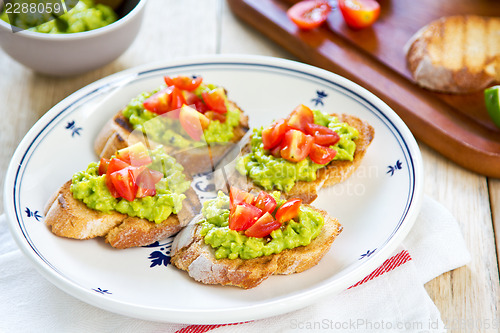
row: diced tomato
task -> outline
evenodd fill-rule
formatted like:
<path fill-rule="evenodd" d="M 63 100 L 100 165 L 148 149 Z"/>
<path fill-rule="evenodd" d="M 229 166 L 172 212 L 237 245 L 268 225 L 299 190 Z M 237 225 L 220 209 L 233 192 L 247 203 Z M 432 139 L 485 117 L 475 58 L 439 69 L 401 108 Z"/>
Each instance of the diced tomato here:
<path fill-rule="evenodd" d="M 288 10 L 287 13 L 288 17 L 300 28 L 304 30 L 308 30 L 313 29 L 321 25 L 327 18 L 332 9 L 332 8 L 327 0 L 305 0 L 297 3 Z"/>
<path fill-rule="evenodd" d="M 256 222 L 245 231 L 245 235 L 249 237 L 254 237 L 261 238 L 267 236 L 274 230 L 280 228 L 282 224 L 276 221 L 270 213 L 267 212 L 259 218 Z"/>
<path fill-rule="evenodd" d="M 252 205 L 245 202 L 243 202 L 235 206 L 231 213 L 229 217 L 229 228 L 236 231 L 240 231 L 248 229 L 262 214 L 262 211 L 258 208 Z"/>
<path fill-rule="evenodd" d="M 291 113 L 288 119 L 288 126 L 295 129 L 305 132 L 306 124 L 310 123 L 314 123 L 314 115 L 311 109 L 305 105 L 301 104 L 294 109 Z"/>
<path fill-rule="evenodd" d="M 196 141 L 199 141 L 203 135 L 203 129 L 207 128 L 210 122 L 209 118 L 204 115 L 191 107 L 184 105 L 181 109 L 179 116 L 180 123 L 183 128 L 192 139 Z"/>
<path fill-rule="evenodd" d="M 226 120 L 226 116 L 227 115 L 212 111 L 207 111 L 206 113 L 205 111 L 205 116 L 211 120 L 216 120 L 220 122 L 220 123 L 224 123 Z"/>
<path fill-rule="evenodd" d="M 101 158 L 99 164 L 98 171 L 99 175 L 102 175 L 107 173 L 108 166 L 110 162 L 111 161 L 105 158 Z"/>
<path fill-rule="evenodd" d="M 156 193 L 156 184 L 163 178 L 163 173 L 155 170 L 151 170 L 146 168 L 137 176 L 136 181 L 138 187 L 136 197 L 141 198 L 147 196 L 154 196 Z"/>
<path fill-rule="evenodd" d="M 281 157 L 287 160 L 294 162 L 299 162 L 305 159 L 309 154 L 312 144 L 314 140 L 312 136 L 304 134 L 304 133 L 298 130 L 292 129 L 286 132 L 285 137 L 282 144 L 283 148 L 281 151 Z"/>
<path fill-rule="evenodd" d="M 327 127 L 319 125 L 312 123 L 307 123 L 305 129 L 306 133 L 314 137 L 314 142 L 319 145 L 328 146 L 334 145 L 341 139 L 338 133 Z"/>
<path fill-rule="evenodd" d="M 244 202 L 248 204 L 253 204 L 255 196 L 252 194 L 234 187 L 231 187 L 229 192 L 230 206 L 232 207 L 236 205 L 240 204 Z"/>
<path fill-rule="evenodd" d="M 261 191 L 258 196 L 254 199 L 253 205 L 258 208 L 265 212 L 273 213 L 277 205 L 276 201 L 273 196 L 272 196 L 268 193 L 264 191 Z"/>
<path fill-rule="evenodd" d="M 262 132 L 263 148 L 268 150 L 272 149 L 281 143 L 288 128 L 288 125 L 285 119 L 280 119 L 275 121 L 272 125 L 266 128 Z"/>
<path fill-rule="evenodd" d="M 227 112 L 227 110 L 225 102 L 225 92 L 223 88 L 222 87 L 218 87 L 208 92 L 204 91 L 202 94 L 203 101 L 205 102 L 209 109 L 216 112 L 223 113 L 223 114 Z"/>
<path fill-rule="evenodd" d="M 310 159 L 315 163 L 320 164 L 326 164 L 333 160 L 334 157 L 336 156 L 337 152 L 336 150 L 328 147 L 319 145 L 315 143 L 313 143 L 311 147 L 311 150 L 309 154 Z"/>
<path fill-rule="evenodd" d="M 209 109 L 202 99 L 192 92 L 184 92 L 185 99 L 186 101 L 186 105 L 193 106 L 197 111 L 202 113 L 206 113 Z"/>
<path fill-rule="evenodd" d="M 347 25 L 352 28 L 357 29 L 365 28 L 372 25 L 378 18 L 380 13 L 380 5 L 377 1 L 373 0 L 338 0 L 338 5 L 342 15 Z"/>
<path fill-rule="evenodd" d="M 127 167 L 125 168 L 114 172 L 110 174 L 111 181 L 116 190 L 121 197 L 129 201 L 133 201 L 136 196 L 137 192 L 137 185 L 136 181 L 134 177 L 134 172 L 133 167 Z"/>
<path fill-rule="evenodd" d="M 283 223 L 290 220 L 294 219 L 298 216 L 300 209 L 300 208 L 302 201 L 299 199 L 294 198 L 296 199 L 291 199 L 287 201 L 281 206 L 278 209 L 275 215 L 276 219 L 279 223 Z"/>
<path fill-rule="evenodd" d="M 160 115 L 179 108 L 186 102 L 183 95 L 181 90 L 175 86 L 170 86 L 165 88 L 154 94 L 143 102 L 143 105 L 145 109 Z"/>
<path fill-rule="evenodd" d="M 121 170 L 130 166 L 129 164 L 117 158 L 112 158 L 109 162 L 107 167 L 105 181 L 108 188 L 111 194 L 114 198 L 119 198 L 120 196 L 112 182 L 111 177 L 110 175 L 115 172 Z"/>
<path fill-rule="evenodd" d="M 178 88 L 182 90 L 192 91 L 196 89 L 202 82 L 202 77 L 198 77 L 178 76 L 172 77 L 166 76 L 164 77 L 165 83 L 169 86 L 175 86 Z"/>
<path fill-rule="evenodd" d="M 146 165 L 152 163 L 152 160 L 150 156 L 147 147 L 141 142 L 136 143 L 130 146 L 117 151 L 116 156 L 119 159 L 133 166 L 139 166 Z"/>

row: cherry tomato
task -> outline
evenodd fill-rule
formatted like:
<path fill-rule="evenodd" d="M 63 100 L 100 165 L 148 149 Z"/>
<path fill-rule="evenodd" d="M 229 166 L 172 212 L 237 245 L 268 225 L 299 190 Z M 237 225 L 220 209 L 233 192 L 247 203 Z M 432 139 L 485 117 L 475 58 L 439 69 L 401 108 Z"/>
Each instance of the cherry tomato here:
<path fill-rule="evenodd" d="M 191 92 L 184 92 L 184 96 L 186 101 L 186 105 L 193 106 L 197 111 L 202 113 L 206 113 L 209 109 L 202 99 L 195 94 Z"/>
<path fill-rule="evenodd" d="M 263 149 L 270 150 L 279 145 L 283 139 L 288 127 L 287 123 L 285 119 L 280 119 L 275 121 L 272 125 L 266 128 L 262 132 Z"/>
<path fill-rule="evenodd" d="M 179 119 L 182 127 L 193 140 L 199 141 L 203 135 L 203 129 L 207 128 L 210 122 L 210 121 L 206 116 L 194 109 L 186 105 L 185 105 L 180 109 Z"/>
<path fill-rule="evenodd" d="M 306 124 L 310 123 L 314 123 L 314 115 L 311 109 L 306 106 L 302 104 L 294 109 L 291 113 L 288 119 L 288 126 L 295 129 L 305 132 Z"/>
<path fill-rule="evenodd" d="M 308 30 L 313 29 L 319 26 L 324 22 L 325 22 L 332 8 L 327 0 L 305 0 L 297 3 L 290 8 L 287 12 L 288 17 L 300 28 L 304 30 Z"/>
<path fill-rule="evenodd" d="M 143 102 L 143 105 L 146 110 L 153 112 L 160 115 L 179 108 L 186 103 L 183 95 L 181 90 L 175 86 L 170 86 L 161 90 L 154 94 Z"/>
<path fill-rule="evenodd" d="M 305 159 L 309 154 L 312 144 L 314 140 L 312 136 L 304 134 L 304 133 L 298 130 L 292 129 L 286 132 L 283 142 L 283 148 L 281 151 L 281 157 L 287 160 L 294 162 L 299 162 Z"/>
<path fill-rule="evenodd" d="M 337 152 L 336 150 L 328 147 L 319 145 L 315 143 L 313 143 L 311 147 L 311 150 L 309 154 L 309 158 L 315 163 L 320 164 L 326 164 L 333 160 L 334 157 L 336 156 Z"/>
<path fill-rule="evenodd" d="M 245 235 L 249 237 L 254 237 L 261 238 L 269 235 L 272 231 L 277 229 L 281 227 L 281 223 L 277 222 L 269 212 L 267 212 L 259 218 L 256 222 L 245 231 Z"/>
<path fill-rule="evenodd" d="M 299 199 L 289 199 L 289 200 L 285 202 L 282 206 L 279 207 L 275 215 L 276 216 L 276 220 L 280 223 L 285 223 L 283 222 L 289 221 L 296 218 L 299 214 L 300 208 L 302 201 Z"/>
<path fill-rule="evenodd" d="M 206 91 L 203 92 L 202 95 L 203 100 L 209 108 L 210 110 L 221 113 L 226 113 L 227 109 L 225 103 L 225 92 L 223 88 L 222 87 L 218 87 L 208 92 Z"/>
<path fill-rule="evenodd" d="M 314 142 L 319 145 L 328 146 L 335 145 L 340 139 L 338 133 L 327 127 L 319 125 L 312 123 L 307 123 L 305 129 L 306 133 L 314 137 Z"/>
<path fill-rule="evenodd" d="M 180 89 L 182 90 L 193 91 L 202 83 L 202 77 L 177 76 L 173 77 L 165 76 L 164 79 L 165 83 L 169 86 L 175 86 Z"/>
<path fill-rule="evenodd" d="M 236 231 L 240 231 L 245 230 L 252 226 L 258 218 L 262 215 L 262 211 L 258 208 L 250 204 L 243 202 L 243 203 L 236 205 L 232 211 L 229 217 L 229 228 Z"/>
<path fill-rule="evenodd" d="M 141 142 L 136 143 L 130 146 L 117 151 L 116 156 L 119 159 L 133 166 L 141 166 L 146 165 L 152 163 L 152 160 L 145 145 Z"/>
<path fill-rule="evenodd" d="M 151 170 L 146 168 L 138 175 L 136 179 L 136 183 L 138 187 L 136 197 L 140 198 L 148 196 L 152 196 L 156 195 L 156 184 L 163 178 L 163 173 L 155 170 Z"/>
<path fill-rule="evenodd" d="M 258 196 L 254 199 L 253 205 L 258 208 L 265 212 L 273 213 L 277 205 L 276 201 L 273 196 L 272 196 L 268 193 L 264 191 L 261 191 Z"/>
<path fill-rule="evenodd" d="M 98 171 L 99 175 L 102 175 L 107 173 L 108 165 L 109 167 L 110 160 L 109 160 L 105 158 L 101 158 L 99 164 Z"/>
<path fill-rule="evenodd" d="M 282 156 L 281 157 L 281 152 L 282 148 L 283 148 L 281 144 L 278 145 L 274 148 L 271 150 L 270 149 L 270 154 L 275 157 L 277 158 L 281 158 Z"/>
<path fill-rule="evenodd" d="M 132 201 L 135 199 L 137 192 L 137 185 L 136 181 L 134 177 L 134 172 L 133 167 L 128 167 L 114 172 L 110 174 L 110 178 L 112 183 L 120 197 L 121 197 L 128 201 Z"/>
<path fill-rule="evenodd" d="M 240 204 L 244 202 L 248 204 L 252 204 L 254 202 L 255 196 L 252 194 L 234 187 L 232 187 L 231 186 L 229 195 L 230 201 L 230 206 L 232 207 L 236 205 Z"/>
<path fill-rule="evenodd" d="M 361 29 L 367 27 L 371 25 L 378 19 L 380 12 L 380 6 L 378 2 L 374 0 L 338 0 L 338 5 L 341 12 L 347 25 L 352 28 L 357 29 Z"/>

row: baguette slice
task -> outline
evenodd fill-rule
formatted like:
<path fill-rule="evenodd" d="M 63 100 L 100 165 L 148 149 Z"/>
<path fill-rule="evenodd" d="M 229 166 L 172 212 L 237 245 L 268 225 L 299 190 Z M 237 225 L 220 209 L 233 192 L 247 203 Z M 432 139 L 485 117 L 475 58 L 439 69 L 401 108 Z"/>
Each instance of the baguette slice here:
<path fill-rule="evenodd" d="M 201 205 L 193 189 L 189 189 L 185 192 L 186 198 L 183 202 L 183 206 L 178 215 L 171 214 L 165 221 L 158 224 L 141 218 L 133 217 L 117 212 L 106 213 L 88 208 L 83 202 L 74 198 L 70 190 L 71 180 L 63 185 L 50 199 L 45 210 L 45 222 L 54 234 L 58 236 L 83 240 L 98 237 L 104 237 L 106 242 L 116 248 L 121 249 L 148 245 L 176 233 L 190 221 L 199 212 Z"/>
<path fill-rule="evenodd" d="M 449 93 L 470 93 L 479 91 L 496 82 L 500 82 L 500 17 L 485 17 L 468 15 L 444 17 L 432 22 L 418 31 L 406 45 L 406 55 L 408 67 L 417 84 L 427 89 Z"/>
<path fill-rule="evenodd" d="M 356 146 L 353 161 L 333 161 L 325 167 L 318 170 L 316 180 L 311 182 L 301 181 L 297 182 L 289 192 L 281 192 L 286 199 L 293 198 L 300 198 L 302 202 L 308 204 L 314 201 L 318 196 L 317 192 L 323 187 L 332 186 L 345 180 L 350 177 L 359 166 L 366 152 L 374 137 L 374 128 L 366 122 L 354 116 L 344 114 L 340 115 L 332 114 L 338 118 L 340 122 L 345 122 L 359 131 L 359 137 L 355 140 Z M 242 175 L 234 169 L 235 160 L 225 166 L 224 173 L 220 172 L 215 172 L 215 178 L 216 188 L 227 189 L 231 186 L 236 187 L 251 192 L 257 193 L 264 189 L 252 182 L 251 178 Z M 244 155 L 251 152 L 250 137 L 249 135 L 242 140 L 243 147 L 240 154 Z"/>
<path fill-rule="evenodd" d="M 234 128 L 234 135 L 232 141 L 226 144 L 212 144 L 208 146 L 199 148 L 178 149 L 164 144 L 163 146 L 167 154 L 174 157 L 185 168 L 186 172 L 192 175 L 205 172 L 212 171 L 219 162 L 234 146 L 245 134 L 249 130 L 248 123 L 248 117 L 241 112 L 240 125 Z M 99 158 L 109 158 L 118 150 L 124 148 L 144 139 L 143 135 L 134 131 L 132 126 L 120 111 L 111 119 L 106 123 L 98 135 L 94 143 L 94 149 Z M 229 107 L 239 109 L 235 103 L 229 101 Z M 156 146 L 161 143 L 150 142 L 147 144 L 151 146 Z"/>
<path fill-rule="evenodd" d="M 216 284 L 240 287 L 246 289 L 253 288 L 272 275 L 285 275 L 302 272 L 316 265 L 329 250 L 335 238 L 343 230 L 337 219 L 331 217 L 324 211 L 317 209 L 325 219 L 325 223 L 319 235 L 308 245 L 284 250 L 280 253 L 251 259 L 215 259 L 213 248 L 205 243 L 203 238 L 200 234 L 201 227 L 197 222 L 203 217 L 199 215 L 175 237 L 172 247 L 171 263 L 178 268 L 187 272 L 190 277 L 205 284 Z"/>

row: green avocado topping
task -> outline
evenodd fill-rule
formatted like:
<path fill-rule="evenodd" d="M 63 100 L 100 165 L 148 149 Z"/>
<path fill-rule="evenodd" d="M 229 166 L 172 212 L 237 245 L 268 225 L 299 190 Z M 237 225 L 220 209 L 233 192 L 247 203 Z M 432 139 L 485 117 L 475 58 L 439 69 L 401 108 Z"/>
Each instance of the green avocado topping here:
<path fill-rule="evenodd" d="M 272 156 L 269 151 L 263 148 L 262 137 L 262 133 L 263 127 L 259 129 L 254 129 L 251 141 L 252 152 L 238 158 L 236 168 L 240 174 L 250 177 L 252 181 L 267 190 L 275 189 L 287 192 L 299 181 L 312 181 L 316 180 L 316 171 L 321 168 L 325 167 L 325 165 L 315 164 L 309 157 L 299 162 L 295 163 L 282 158 Z M 315 123 L 329 128 L 338 133 L 341 141 L 330 147 L 338 151 L 333 161 L 338 160 L 343 160 L 352 161 L 356 147 L 354 140 L 358 138 L 359 134 L 357 130 L 346 123 L 339 122 L 337 118 L 317 110 L 313 110 Z"/>
<path fill-rule="evenodd" d="M 229 142 L 233 139 L 234 133 L 234 128 L 239 125 L 241 111 L 228 102 L 227 97 L 225 102 L 227 107 L 226 120 L 222 123 L 217 120 L 211 120 L 209 126 L 204 131 L 204 141 L 193 141 L 182 128 L 178 120 L 158 115 L 143 108 L 143 101 L 166 86 L 163 86 L 153 91 L 142 93 L 133 99 L 131 101 L 122 112 L 124 117 L 128 119 L 134 130 L 139 130 L 146 134 L 149 140 L 178 148 L 186 148 L 203 146 L 207 144 L 221 144 Z M 197 96 L 201 98 L 202 92 L 214 89 L 215 85 L 202 83 L 194 92 Z"/>
<path fill-rule="evenodd" d="M 202 211 L 204 219 L 199 222 L 202 225 L 201 234 L 204 238 L 205 243 L 215 249 L 215 255 L 216 259 L 228 258 L 233 259 L 239 258 L 244 259 L 250 259 L 273 254 L 277 254 L 286 249 L 292 249 L 296 247 L 309 245 L 312 240 L 318 236 L 324 224 L 324 218 L 320 213 L 307 206 L 301 205 L 299 215 L 297 221 L 291 220 L 284 223 L 282 227 L 276 230 L 272 231 L 269 237 L 262 238 L 248 237 L 241 231 L 230 230 L 228 226 L 229 220 L 229 197 L 220 191 L 216 199 L 205 201 Z M 280 193 L 275 191 L 272 195 L 276 199 L 279 208 L 285 201 L 280 198 Z"/>
<path fill-rule="evenodd" d="M 90 208 L 98 211 L 107 212 L 115 211 L 132 216 L 142 218 L 159 223 L 165 220 L 172 214 L 176 214 L 182 209 L 182 202 L 185 198 L 184 192 L 189 188 L 190 183 L 186 178 L 183 172 L 183 167 L 177 163 L 175 159 L 165 153 L 161 146 L 149 152 L 153 162 L 148 168 L 164 173 L 164 177 L 156 185 L 156 195 L 137 198 L 132 201 L 128 201 L 121 198 L 116 199 L 111 194 L 106 185 L 105 179 L 106 175 L 99 175 L 98 169 L 99 163 L 90 163 L 86 170 L 78 172 L 72 176 L 72 184 L 70 188 L 74 198 L 82 201 Z"/>

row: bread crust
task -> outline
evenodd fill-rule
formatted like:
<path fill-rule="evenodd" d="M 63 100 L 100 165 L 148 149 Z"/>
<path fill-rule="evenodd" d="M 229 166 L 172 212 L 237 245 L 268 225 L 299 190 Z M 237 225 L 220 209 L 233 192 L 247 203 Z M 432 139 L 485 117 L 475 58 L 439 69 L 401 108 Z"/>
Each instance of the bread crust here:
<path fill-rule="evenodd" d="M 284 250 L 280 253 L 251 259 L 216 259 L 214 255 L 215 251 L 205 243 L 203 238 L 200 234 L 201 226 L 197 223 L 202 217 L 198 216 L 175 237 L 172 247 L 171 263 L 178 268 L 187 272 L 190 277 L 205 284 L 218 284 L 226 286 L 234 286 L 246 289 L 253 288 L 272 275 L 285 275 L 302 272 L 316 265 L 329 250 L 334 240 L 342 231 L 342 227 L 337 219 L 330 217 L 325 211 L 313 208 L 321 213 L 325 220 L 324 225 L 319 235 L 308 245 Z"/>
<path fill-rule="evenodd" d="M 318 196 L 318 191 L 323 187 L 332 186 L 345 180 L 350 177 L 359 166 L 365 154 L 375 135 L 374 129 L 371 125 L 357 117 L 350 115 L 342 114 L 340 115 L 332 114 L 332 116 L 338 117 L 339 121 L 347 123 L 358 130 L 360 136 L 354 141 L 356 144 L 356 149 L 353 157 L 353 161 L 333 161 L 325 167 L 318 170 L 316 180 L 311 182 L 299 181 L 294 185 L 290 191 L 281 193 L 286 198 L 300 198 L 304 203 L 309 204 L 313 202 Z M 264 189 L 253 183 L 251 178 L 242 175 L 234 169 L 234 161 L 225 174 L 220 172 L 216 173 L 216 188 L 222 189 L 226 189 L 232 186 L 251 192 L 258 193 Z M 251 152 L 250 135 L 241 141 L 242 143 L 241 156 Z"/>
<path fill-rule="evenodd" d="M 183 207 L 178 215 L 172 214 L 164 221 L 158 224 L 141 218 L 133 217 L 114 211 L 106 213 L 88 208 L 83 202 L 74 198 L 70 190 L 71 179 L 58 189 L 49 201 L 45 209 L 45 223 L 55 235 L 63 237 L 83 240 L 98 237 L 104 237 L 105 241 L 115 248 L 121 249 L 133 247 L 144 246 L 175 234 L 183 227 L 199 212 L 201 205 L 195 193 L 191 188 L 185 192 L 186 198 L 183 202 Z"/>
<path fill-rule="evenodd" d="M 174 157 L 185 169 L 191 175 L 212 171 L 219 162 L 234 146 L 245 134 L 249 129 L 248 122 L 248 118 L 245 114 L 241 113 L 239 126 L 234 128 L 232 141 L 226 144 L 213 144 L 199 148 L 180 149 L 166 145 L 163 145 L 166 153 Z M 141 134 L 141 137 L 137 136 L 128 120 L 123 115 L 121 110 L 103 126 L 94 143 L 94 149 L 99 158 L 109 158 L 118 150 L 126 147 L 144 139 Z M 147 145 L 155 147 L 162 143 L 147 141 Z M 238 108 L 234 102 L 229 102 L 229 108 Z"/>
<path fill-rule="evenodd" d="M 417 84 L 427 89 L 449 93 L 471 93 L 479 91 L 496 82 L 500 82 L 500 18 L 469 15 L 444 17 L 432 22 L 421 29 L 411 38 L 406 47 L 406 60 L 410 71 Z"/>

